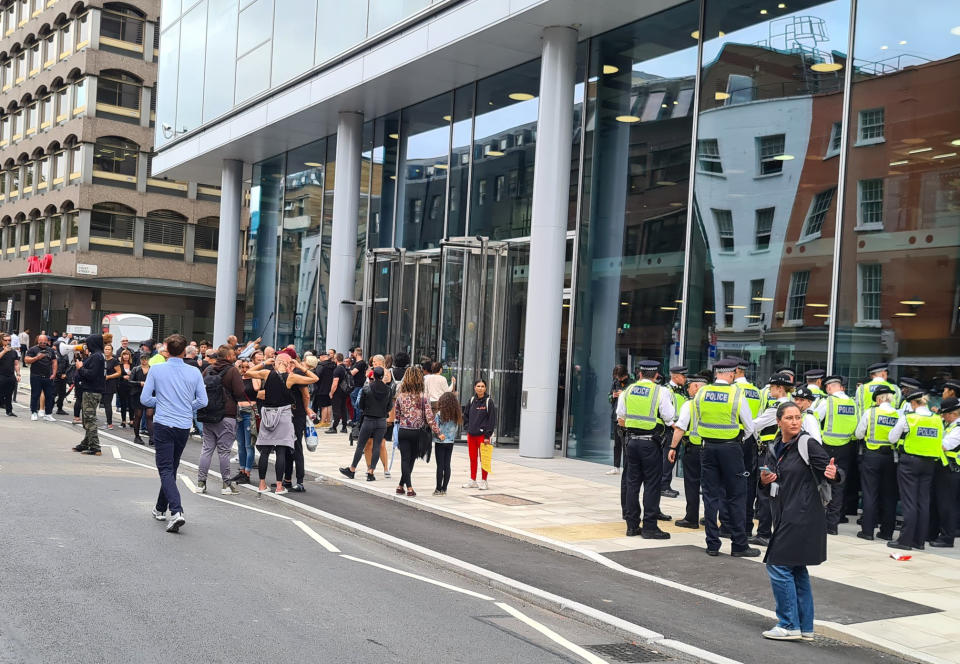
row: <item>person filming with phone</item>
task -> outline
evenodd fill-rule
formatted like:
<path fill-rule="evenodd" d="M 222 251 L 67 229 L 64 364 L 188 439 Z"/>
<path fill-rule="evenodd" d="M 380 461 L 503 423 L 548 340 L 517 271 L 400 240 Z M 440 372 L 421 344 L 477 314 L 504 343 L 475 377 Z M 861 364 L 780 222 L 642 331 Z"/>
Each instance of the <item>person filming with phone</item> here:
<path fill-rule="evenodd" d="M 814 636 L 814 603 L 807 566 L 822 564 L 827 558 L 826 516 L 824 502 L 828 484 L 839 484 L 843 478 L 842 472 L 820 444 L 802 428 L 803 413 L 794 402 L 784 402 L 779 405 L 776 416 L 780 432 L 769 445 L 760 467 L 761 490 L 769 496 L 773 520 L 773 533 L 764 559 L 776 604 L 777 625 L 761 634 L 764 638 L 777 640 L 812 640 Z"/>

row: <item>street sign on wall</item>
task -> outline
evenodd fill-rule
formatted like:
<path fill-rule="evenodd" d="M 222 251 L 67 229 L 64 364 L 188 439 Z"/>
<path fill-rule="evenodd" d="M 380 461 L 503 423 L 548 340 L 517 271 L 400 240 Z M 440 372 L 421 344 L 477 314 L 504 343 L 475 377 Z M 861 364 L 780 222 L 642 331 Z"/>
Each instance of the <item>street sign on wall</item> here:
<path fill-rule="evenodd" d="M 77 275 L 97 276 L 98 272 L 98 265 L 94 264 L 86 264 L 78 263 L 76 266 L 76 271 Z"/>

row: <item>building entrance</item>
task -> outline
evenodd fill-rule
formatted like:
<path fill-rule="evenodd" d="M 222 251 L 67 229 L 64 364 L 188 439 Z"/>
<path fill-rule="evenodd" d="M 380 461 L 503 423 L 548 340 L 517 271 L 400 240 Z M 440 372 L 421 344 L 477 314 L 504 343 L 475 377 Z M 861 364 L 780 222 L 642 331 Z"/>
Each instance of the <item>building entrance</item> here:
<path fill-rule="evenodd" d="M 475 379 L 484 378 L 499 410 L 498 438 L 500 442 L 515 442 L 519 433 L 519 423 L 529 246 L 526 242 L 491 241 L 482 237 L 452 239 L 444 242 L 441 248 L 415 252 L 392 249 L 368 252 L 363 307 L 363 337 L 367 353 L 407 351 L 415 364 L 424 356 L 443 362 L 447 376 L 456 378 L 461 401 L 468 400 Z"/>

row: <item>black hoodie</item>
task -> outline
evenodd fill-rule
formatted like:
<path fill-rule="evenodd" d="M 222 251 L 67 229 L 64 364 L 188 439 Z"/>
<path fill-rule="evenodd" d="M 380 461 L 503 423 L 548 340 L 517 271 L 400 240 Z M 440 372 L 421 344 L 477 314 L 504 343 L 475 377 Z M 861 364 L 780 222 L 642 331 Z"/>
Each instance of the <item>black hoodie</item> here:
<path fill-rule="evenodd" d="M 103 353 L 103 335 L 91 335 L 84 341 L 90 354 L 77 372 L 80 388 L 85 392 L 102 393 L 106 390 L 105 371 L 105 359 Z"/>
<path fill-rule="evenodd" d="M 364 415 L 373 418 L 386 418 L 388 415 L 392 406 L 393 396 L 393 389 L 379 380 L 370 380 L 363 388 L 360 394 L 359 401 L 359 407 L 363 411 Z"/>

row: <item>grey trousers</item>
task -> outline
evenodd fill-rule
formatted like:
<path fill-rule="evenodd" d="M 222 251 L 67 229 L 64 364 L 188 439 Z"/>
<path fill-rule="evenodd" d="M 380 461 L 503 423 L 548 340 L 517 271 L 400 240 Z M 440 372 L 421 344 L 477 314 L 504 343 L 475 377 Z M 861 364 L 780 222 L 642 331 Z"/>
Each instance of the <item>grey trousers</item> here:
<path fill-rule="evenodd" d="M 235 439 L 237 420 L 232 417 L 226 417 L 218 423 L 204 423 L 202 437 L 202 449 L 199 464 L 198 481 L 206 481 L 214 449 L 218 452 L 220 467 L 220 472 L 224 481 L 228 481 L 231 477 L 230 468 L 230 456 Z"/>

